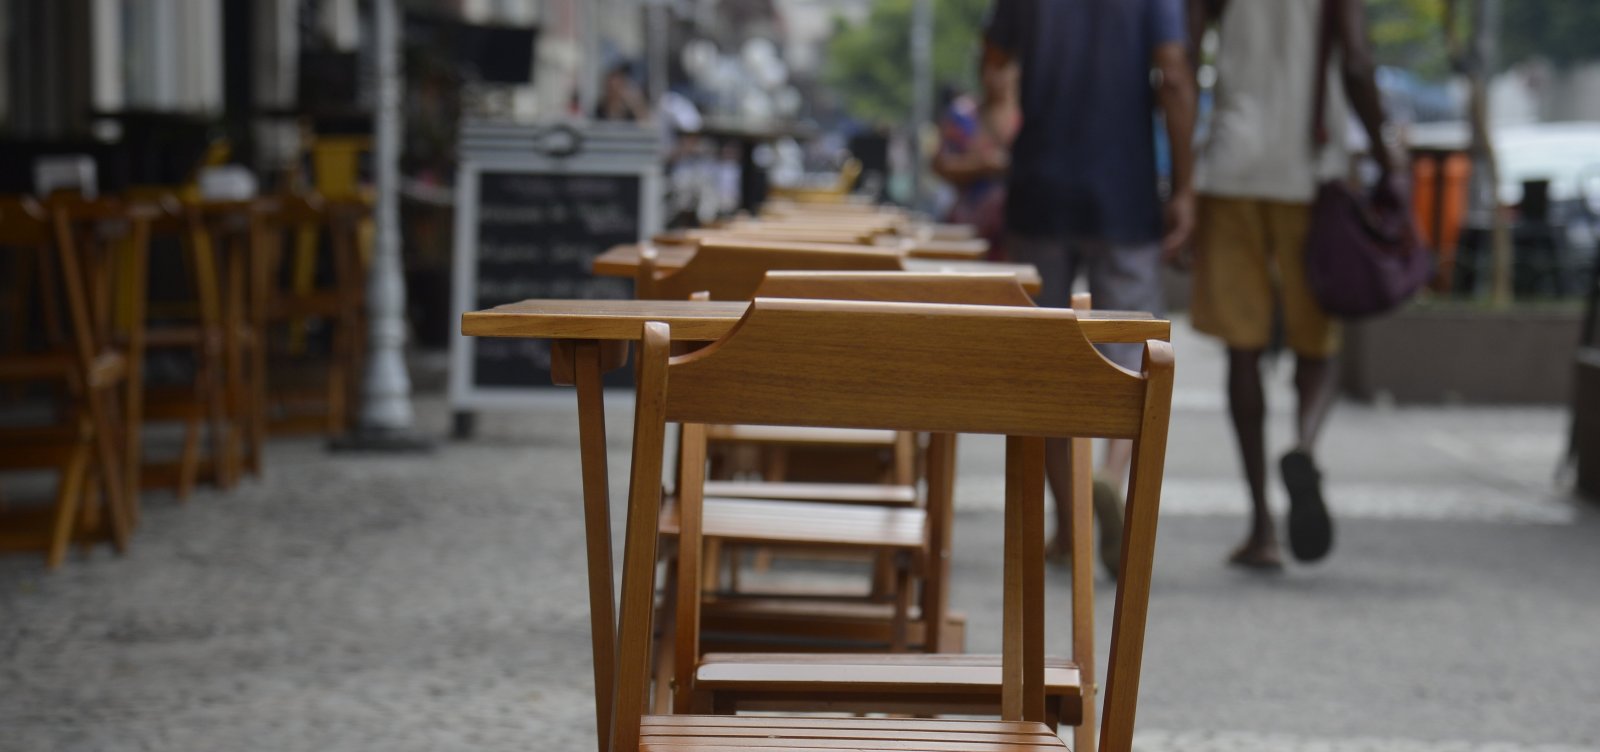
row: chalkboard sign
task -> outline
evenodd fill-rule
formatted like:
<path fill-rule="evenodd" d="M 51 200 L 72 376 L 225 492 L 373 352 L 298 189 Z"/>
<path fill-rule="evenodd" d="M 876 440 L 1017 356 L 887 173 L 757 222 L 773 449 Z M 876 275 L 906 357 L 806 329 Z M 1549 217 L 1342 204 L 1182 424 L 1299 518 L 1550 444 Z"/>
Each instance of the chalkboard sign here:
<path fill-rule="evenodd" d="M 589 269 L 595 256 L 616 245 L 637 242 L 657 230 L 659 174 L 654 149 L 612 149 L 558 158 L 534 154 L 498 129 L 496 140 L 478 139 L 476 152 L 466 152 L 458 185 L 454 296 L 458 313 L 532 299 L 631 299 L 631 280 L 594 276 Z M 511 338 L 465 338 L 456 333 L 452 356 L 450 400 L 456 408 L 516 406 L 551 385 L 549 341 Z M 611 386 L 630 386 L 631 374 L 626 369 L 607 375 Z M 654 135 L 632 126 L 626 132 L 642 138 Z M 607 131 L 616 142 L 616 127 L 607 127 Z"/>

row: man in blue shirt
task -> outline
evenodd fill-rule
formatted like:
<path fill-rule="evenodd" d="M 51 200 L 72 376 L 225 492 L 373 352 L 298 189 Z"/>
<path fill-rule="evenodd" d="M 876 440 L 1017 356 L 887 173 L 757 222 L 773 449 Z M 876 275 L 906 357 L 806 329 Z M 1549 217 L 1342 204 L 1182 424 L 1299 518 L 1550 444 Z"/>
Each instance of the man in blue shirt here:
<path fill-rule="evenodd" d="M 1036 264 L 1045 283 L 1037 302 L 1047 306 L 1067 306 L 1075 276 L 1084 271 L 1096 308 L 1165 312 L 1160 266 L 1182 250 L 1193 230 L 1195 205 L 1192 144 L 1196 95 L 1188 48 L 1184 0 L 997 0 L 986 33 L 985 65 L 1019 64 L 1022 125 L 1012 148 L 1007 189 L 1007 251 L 1013 261 Z M 1131 455 L 1131 442 L 1112 441 L 1095 484 L 1095 507 L 1101 525 L 1100 556 L 1114 576 L 1120 557 L 1122 494 Z M 1057 525 L 1051 552 L 1059 559 L 1069 550 L 1070 510 L 1065 502 L 1071 482 L 1066 440 L 1047 445 L 1047 472 L 1056 497 Z M 1159 190 L 1152 120 L 1159 108 L 1171 143 L 1171 187 L 1164 205 Z M 1129 369 L 1140 370 L 1142 350 L 1138 344 L 1103 347 L 1106 357 Z"/>

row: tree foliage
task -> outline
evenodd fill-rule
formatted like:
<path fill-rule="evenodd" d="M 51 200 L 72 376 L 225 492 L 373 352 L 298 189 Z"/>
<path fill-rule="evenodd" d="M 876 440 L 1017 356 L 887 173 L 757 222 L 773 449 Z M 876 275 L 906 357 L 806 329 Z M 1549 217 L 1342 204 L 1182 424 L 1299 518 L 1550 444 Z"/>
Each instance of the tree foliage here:
<path fill-rule="evenodd" d="M 1534 57 L 1546 58 L 1559 65 L 1600 60 L 1600 0 L 1502 0 L 1502 33 L 1500 62 L 1503 66 Z"/>
<path fill-rule="evenodd" d="M 828 48 L 824 80 L 842 99 L 848 111 L 855 117 L 874 122 L 901 123 L 912 110 L 912 76 L 910 38 L 914 0 L 876 0 L 865 22 L 853 25 L 840 22 Z M 968 90 L 974 88 L 983 26 L 991 0 L 934 0 L 933 73 L 935 83 L 949 83 Z"/>
<path fill-rule="evenodd" d="M 1368 0 L 1368 18 L 1369 34 L 1377 60 L 1381 64 L 1409 70 L 1424 78 L 1441 79 L 1450 73 L 1449 56 L 1443 33 L 1445 0 Z"/>
<path fill-rule="evenodd" d="M 1600 0 L 1501 0 L 1499 68 L 1503 69 L 1531 58 L 1544 58 L 1562 66 L 1600 59 Z M 1445 6 L 1452 0 L 1367 0 L 1370 34 L 1380 63 L 1409 69 L 1425 77 L 1436 78 L 1449 74 L 1449 54 L 1444 41 Z M 1455 0 L 1457 35 L 1464 40 L 1471 33 L 1467 26 L 1472 5 L 1481 0 Z"/>

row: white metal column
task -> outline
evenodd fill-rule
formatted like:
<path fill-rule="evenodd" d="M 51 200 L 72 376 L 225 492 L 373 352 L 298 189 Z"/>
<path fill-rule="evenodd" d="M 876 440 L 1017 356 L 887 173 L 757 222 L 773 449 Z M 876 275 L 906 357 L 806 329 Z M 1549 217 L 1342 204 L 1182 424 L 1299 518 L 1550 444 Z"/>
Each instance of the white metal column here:
<path fill-rule="evenodd" d="M 334 446 L 338 448 L 388 450 L 425 449 L 429 445 L 414 434 L 414 414 L 410 398 L 411 385 L 404 357 L 406 337 L 405 298 L 398 212 L 400 181 L 399 166 L 402 82 L 399 43 L 399 13 L 395 0 L 375 0 L 375 50 L 377 94 L 374 111 L 374 137 L 373 160 L 377 192 L 376 215 L 376 245 L 368 282 L 368 356 L 358 434 Z"/>

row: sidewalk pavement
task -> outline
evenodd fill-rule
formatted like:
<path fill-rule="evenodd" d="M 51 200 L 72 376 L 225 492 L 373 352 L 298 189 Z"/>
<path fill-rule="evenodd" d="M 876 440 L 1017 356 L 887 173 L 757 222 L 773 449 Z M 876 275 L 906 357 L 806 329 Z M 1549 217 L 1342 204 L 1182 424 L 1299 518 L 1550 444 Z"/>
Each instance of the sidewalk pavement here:
<path fill-rule="evenodd" d="M 128 557 L 97 550 L 48 575 L 34 556 L 0 557 L 0 752 L 44 750 L 579 750 L 592 748 L 591 686 L 575 412 L 570 392 L 553 390 L 533 410 L 482 416 L 475 441 L 442 443 L 433 456 L 332 456 L 313 440 L 273 441 L 264 477 L 227 494 L 201 492 L 185 506 L 154 495 Z M 1227 568 L 1222 559 L 1244 533 L 1246 501 L 1221 393 L 1221 353 L 1180 324 L 1175 327 L 1178 382 L 1136 744 L 1140 750 L 1413 750 L 1600 751 L 1600 514 L 1552 489 L 1551 474 L 1565 438 L 1562 408 L 1390 408 L 1340 404 L 1320 454 L 1338 527 L 1335 551 L 1321 564 L 1267 577 Z M 998 651 L 1000 441 L 970 436 L 962 440 L 953 594 L 955 607 L 969 614 L 969 650 Z M 621 520 L 631 415 L 627 393 L 608 394 L 615 519 Z M 1291 431 L 1288 361 L 1272 378 L 1271 446 L 1284 448 Z M 1065 650 L 1066 575 L 1055 571 L 1049 579 L 1054 649 Z M 424 427 L 443 435 L 450 413 L 437 395 L 417 401 Z M 1109 631 L 1112 588 L 1102 580 L 1098 594 L 1101 665 Z"/>

